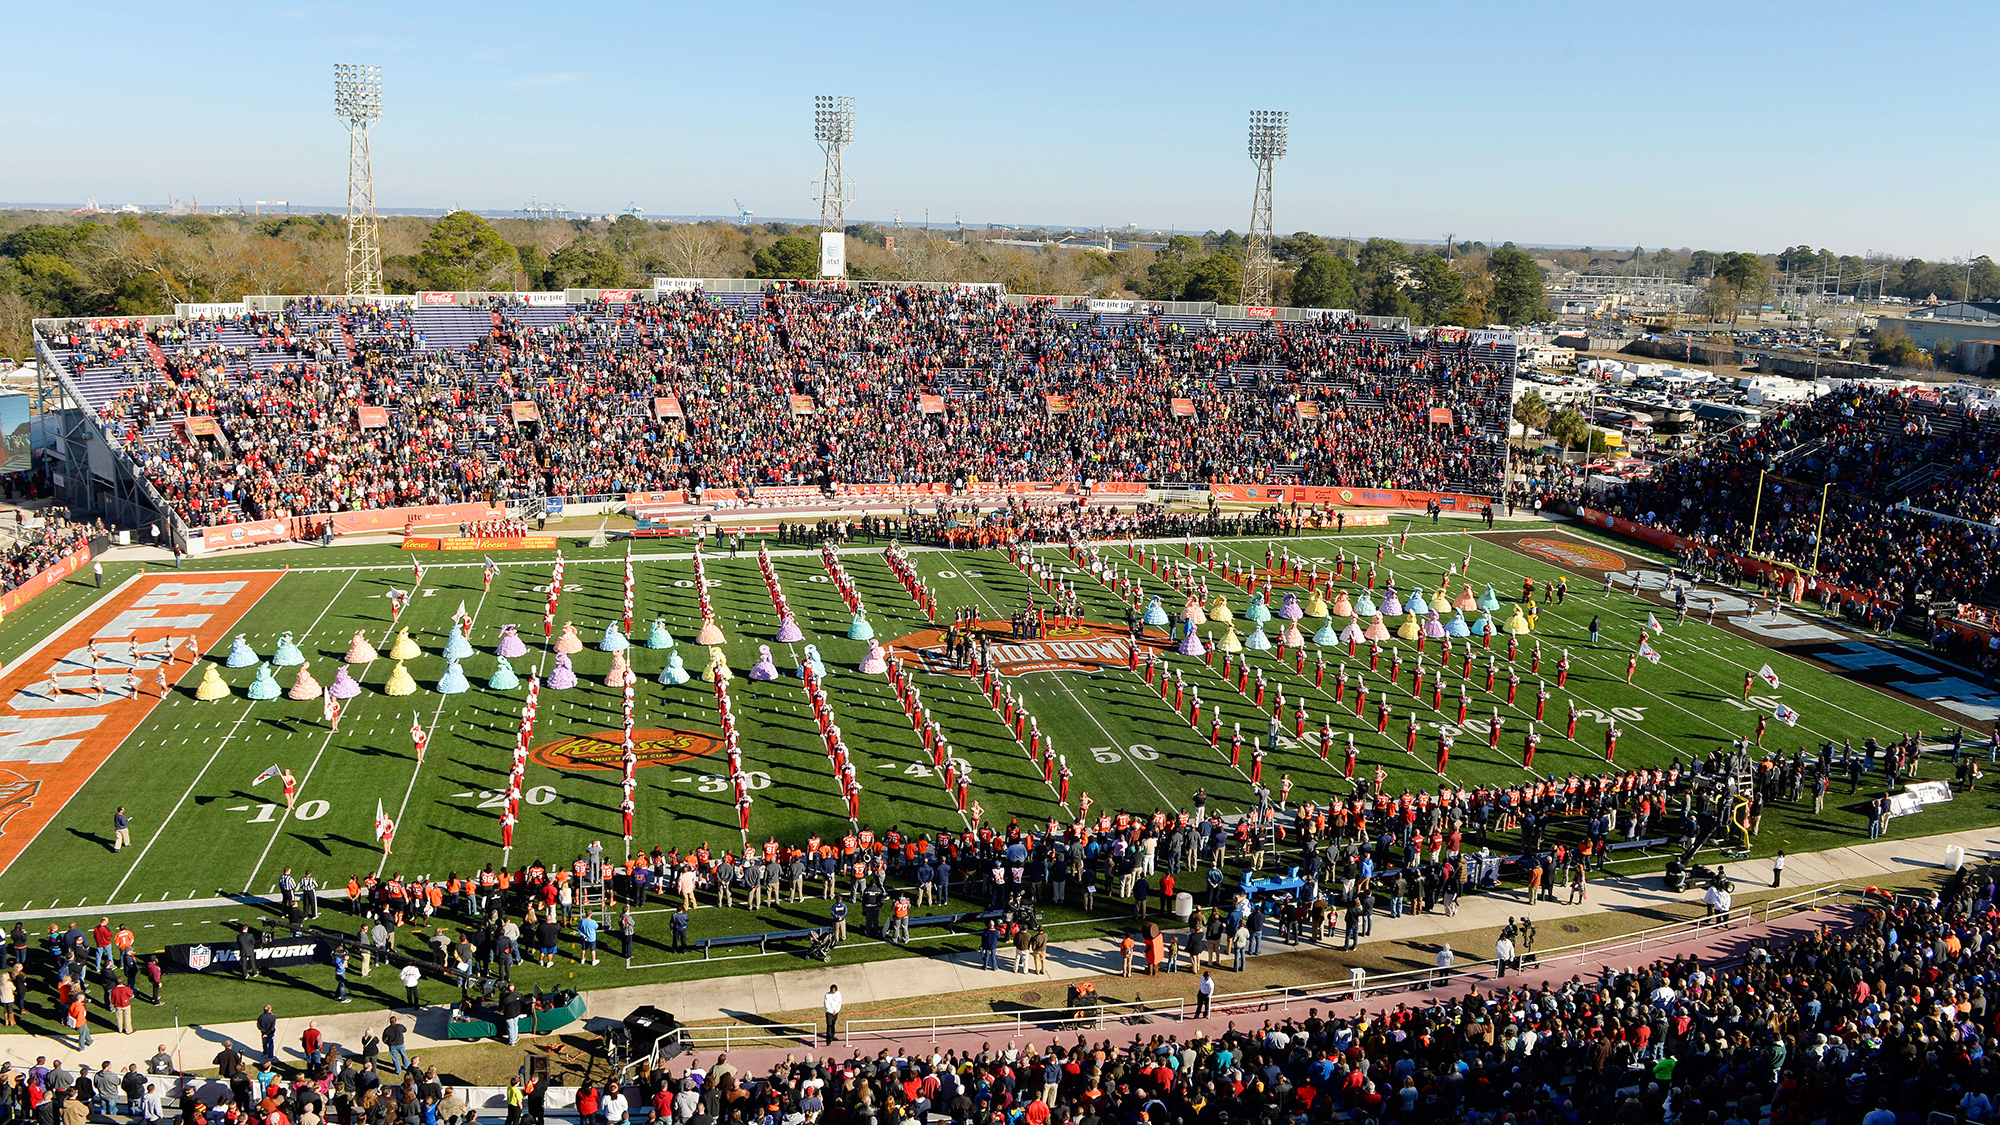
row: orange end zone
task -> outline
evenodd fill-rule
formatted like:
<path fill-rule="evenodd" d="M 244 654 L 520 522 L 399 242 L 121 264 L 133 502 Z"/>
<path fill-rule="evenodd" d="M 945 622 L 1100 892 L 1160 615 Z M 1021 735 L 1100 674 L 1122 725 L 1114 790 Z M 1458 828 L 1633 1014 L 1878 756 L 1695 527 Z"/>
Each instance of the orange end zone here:
<path fill-rule="evenodd" d="M 139 577 L 0 674 L 0 874 L 5 871 L 164 697 L 157 678 L 164 663 L 171 682 L 190 669 L 196 657 L 183 642 L 212 645 L 220 641 L 282 575 L 276 571 L 241 571 L 201 575 L 153 574 Z"/>

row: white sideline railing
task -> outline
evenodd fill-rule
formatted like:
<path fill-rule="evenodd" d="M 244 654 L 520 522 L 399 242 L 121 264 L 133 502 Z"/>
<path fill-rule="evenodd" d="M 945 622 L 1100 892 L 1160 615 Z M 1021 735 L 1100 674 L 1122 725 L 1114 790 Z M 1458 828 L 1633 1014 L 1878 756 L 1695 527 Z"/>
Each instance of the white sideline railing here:
<path fill-rule="evenodd" d="M 1115 1023 L 1136 1024 L 1163 1017 L 1179 1022 L 1191 1019 L 1195 1002 L 1178 997 L 1153 1000 L 1101 1001 L 1082 1016 L 1068 1008 L 1023 1009 L 986 1019 L 976 1013 L 946 1014 L 915 1019 L 857 1018 L 844 1021 L 841 1039 L 904 1039 L 923 1035 L 934 1044 L 940 1033 L 1006 1034 L 1015 1037 L 1038 1031 L 1088 1028 L 1098 1030 Z M 1798 894 L 1734 908 L 1725 914 L 1686 919 L 1606 938 L 1532 951 L 1536 968 L 1601 959 L 1606 955 L 1624 952 L 1643 954 L 1648 948 L 1677 943 L 1709 930 L 1732 928 L 1746 922 L 1765 923 L 1803 911 L 1820 911 L 1863 899 L 1863 889 L 1844 883 L 1816 887 Z M 1211 1012 L 1219 1014 L 1247 1009 L 1288 1011 L 1293 1003 L 1329 1004 L 1426 985 L 1445 985 L 1475 970 L 1492 967 L 1492 960 L 1462 959 L 1442 978 L 1434 967 L 1368 977 L 1357 972 L 1344 980 L 1212 995 Z M 723 1024 L 684 1027 L 687 1046 L 694 1050 L 749 1048 L 761 1045 L 795 1045 L 799 1038 L 815 1036 L 816 1028 L 790 1025 L 759 1026 L 739 1020 Z M 1295 946 L 1287 953 L 1309 949 Z"/>

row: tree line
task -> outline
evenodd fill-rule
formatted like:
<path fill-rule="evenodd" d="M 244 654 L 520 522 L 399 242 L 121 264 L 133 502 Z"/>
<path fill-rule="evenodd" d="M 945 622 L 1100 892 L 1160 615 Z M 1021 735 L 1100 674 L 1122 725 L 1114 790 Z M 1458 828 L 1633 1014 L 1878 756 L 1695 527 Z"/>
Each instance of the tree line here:
<path fill-rule="evenodd" d="M 2000 294 L 2000 270 L 1984 257 L 1971 264 L 1839 257 L 1801 245 L 1774 256 L 1684 249 L 1620 252 L 1492 246 L 1476 241 L 1439 246 L 1376 238 L 1361 241 L 1297 232 L 1274 241 L 1278 303 L 1409 318 L 1423 324 L 1525 324 L 1544 318 L 1546 267 L 1593 272 L 1662 272 L 1710 286 L 1740 306 L 1780 278 L 1822 274 L 1894 296 L 1993 299 Z M 344 287 L 345 229 L 340 216 L 85 214 L 0 212 L 0 356 L 26 358 L 33 317 L 162 314 L 177 303 L 237 300 L 246 293 L 334 293 Z M 613 220 L 488 218 L 461 211 L 438 217 L 391 216 L 380 220 L 385 284 L 390 291 L 644 287 L 653 276 L 807 278 L 817 271 L 817 231 L 787 224 L 675 223 L 622 215 Z M 848 227 L 850 277 L 915 282 L 1001 282 L 1012 292 L 1241 303 L 1247 241 L 1234 231 L 1174 235 L 1162 245 L 1136 245 L 1114 251 L 1074 244 L 1021 247 L 953 232 L 859 224 Z"/>

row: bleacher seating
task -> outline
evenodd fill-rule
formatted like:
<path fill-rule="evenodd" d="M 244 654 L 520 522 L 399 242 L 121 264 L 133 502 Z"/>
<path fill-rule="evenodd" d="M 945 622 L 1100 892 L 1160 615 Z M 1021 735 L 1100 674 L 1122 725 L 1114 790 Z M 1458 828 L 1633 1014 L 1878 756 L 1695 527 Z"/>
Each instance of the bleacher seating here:
<path fill-rule="evenodd" d="M 105 423 L 189 523 L 443 502 L 755 484 L 960 482 L 969 479 L 1226 480 L 1492 493 L 1497 487 L 1513 364 L 1494 349 L 1345 321 L 1276 322 L 1013 306 L 986 292 L 785 286 L 760 293 L 679 295 L 665 301 L 535 307 L 517 302 L 384 308 L 309 297 L 274 313 L 161 325 L 150 331 L 77 325 L 50 345 Z M 671 393 L 681 400 L 685 421 L 653 419 L 651 400 Z M 386 429 L 361 431 L 355 409 L 367 405 L 388 411 Z M 189 415 L 214 416 L 221 432 L 212 438 L 187 433 Z M 541 420 L 516 426 L 508 407 L 533 402 Z M 920 415 L 915 395 L 942 395 L 944 414 Z M 1176 396 L 1198 403 L 1194 420 L 1169 415 Z M 1452 408 L 1452 426 L 1430 424 L 1429 409 Z M 795 395 L 811 396 L 811 412 L 794 414 Z M 1068 400 L 1069 413 L 1050 413 L 1050 397 Z M 1305 399 L 1319 403 L 1317 418 L 1295 409 Z"/>

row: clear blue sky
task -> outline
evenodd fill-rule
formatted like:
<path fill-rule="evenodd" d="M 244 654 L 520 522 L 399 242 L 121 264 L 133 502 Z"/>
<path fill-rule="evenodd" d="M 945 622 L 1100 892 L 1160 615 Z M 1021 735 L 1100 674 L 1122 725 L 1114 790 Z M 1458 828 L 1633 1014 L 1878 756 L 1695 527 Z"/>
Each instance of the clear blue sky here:
<path fill-rule="evenodd" d="M 1253 178 L 1243 141 L 1250 108 L 1289 108 L 1292 142 L 1277 175 L 1277 228 L 1286 232 L 1773 251 L 1800 241 L 1846 253 L 1885 250 L 1937 259 L 2000 251 L 1988 49 L 2000 31 L 2000 7 L 1822 3 L 1237 5 L 1233 4 L 489 4 L 18 4 L 8 16 L 10 96 L 0 110 L 11 152 L 0 170 L 0 201 L 164 204 L 169 194 L 208 205 L 266 198 L 335 205 L 345 201 L 345 134 L 330 109 L 332 63 L 381 64 L 387 105 L 373 145 L 380 206 L 515 208 L 530 197 L 590 212 L 641 206 L 651 215 L 732 213 L 736 196 L 762 217 L 816 215 L 809 188 L 821 169 L 810 131 L 810 96 L 842 92 L 858 99 L 857 139 L 847 154 L 856 218 L 988 221 L 1242 230 L 1247 224 Z"/>

